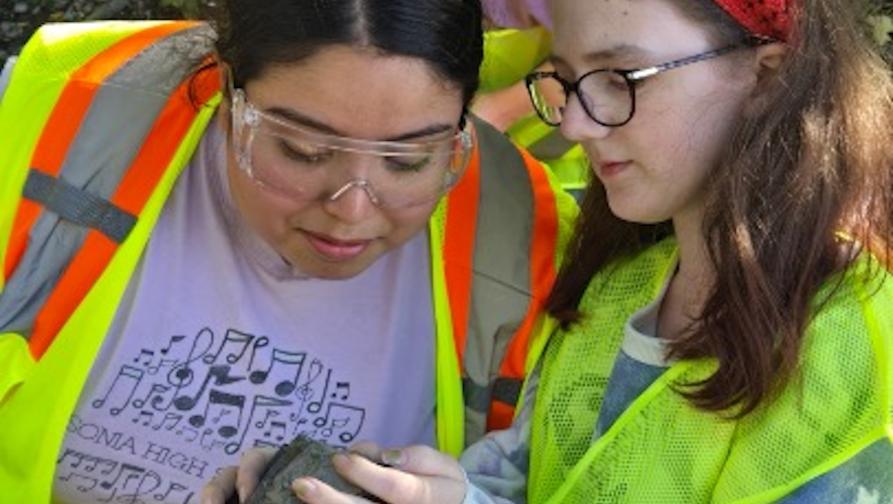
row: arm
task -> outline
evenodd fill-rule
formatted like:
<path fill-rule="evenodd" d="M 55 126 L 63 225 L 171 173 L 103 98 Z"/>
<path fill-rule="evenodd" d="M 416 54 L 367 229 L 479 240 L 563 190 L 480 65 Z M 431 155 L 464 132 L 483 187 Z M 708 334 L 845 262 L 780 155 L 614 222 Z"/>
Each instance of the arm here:
<path fill-rule="evenodd" d="M 531 421 L 539 375 L 539 366 L 532 371 L 524 389 L 523 406 L 509 429 L 492 432 L 466 450 L 460 458 L 460 463 L 464 468 L 470 485 L 464 504 L 473 504 L 495 502 L 500 503 L 509 502 L 522 503 L 526 502 L 526 481 L 529 464 L 529 445 Z M 491 501 L 487 495 L 494 496 Z"/>
<path fill-rule="evenodd" d="M 825 474 L 805 484 L 794 492 L 781 500 L 779 504 L 807 504 L 817 502 L 839 503 L 848 502 L 886 502 L 893 494 L 893 441 L 885 438 L 868 446 L 844 464 Z"/>

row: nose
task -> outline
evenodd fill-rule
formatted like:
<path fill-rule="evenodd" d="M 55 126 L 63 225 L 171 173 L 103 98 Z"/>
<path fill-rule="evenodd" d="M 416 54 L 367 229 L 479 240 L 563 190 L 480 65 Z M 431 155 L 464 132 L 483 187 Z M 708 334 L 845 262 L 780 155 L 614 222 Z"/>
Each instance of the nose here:
<path fill-rule="evenodd" d="M 601 139 L 606 137 L 611 133 L 612 129 L 596 122 L 587 114 L 575 93 L 570 93 L 563 111 L 562 120 L 560 126 L 560 130 L 563 136 L 572 141 L 580 143 L 593 139 Z"/>
<path fill-rule="evenodd" d="M 348 182 L 325 200 L 323 204 L 328 213 L 345 222 L 355 223 L 363 220 L 376 210 L 379 200 L 374 192 L 370 183 L 364 179 L 355 179 Z"/>

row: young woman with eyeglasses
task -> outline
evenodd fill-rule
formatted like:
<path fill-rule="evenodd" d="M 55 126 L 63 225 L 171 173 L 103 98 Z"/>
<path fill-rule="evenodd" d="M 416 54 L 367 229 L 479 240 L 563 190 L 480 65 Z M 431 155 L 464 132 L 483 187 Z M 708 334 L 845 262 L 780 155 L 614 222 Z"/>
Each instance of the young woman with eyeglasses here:
<path fill-rule="evenodd" d="M 552 0 L 555 72 L 530 75 L 527 82 L 540 116 L 586 148 L 596 177 L 582 205 L 582 219 L 550 300 L 542 331 L 552 334 L 542 359 L 526 383 L 523 406 L 511 429 L 493 433 L 464 453 L 461 467 L 426 447 L 384 450 L 366 444 L 357 450 L 397 468 L 381 468 L 356 455 L 336 456 L 336 465 L 346 477 L 388 502 L 524 502 L 536 503 L 883 502 L 893 497 L 893 361 L 893 279 L 891 275 L 891 220 L 893 216 L 893 85 L 889 71 L 868 37 L 856 2 L 829 0 L 756 1 L 728 0 Z M 305 503 L 353 502 L 306 478 L 293 485 Z"/>
<path fill-rule="evenodd" d="M 465 110 L 477 86 L 482 53 L 481 5 L 471 0 L 281 0 L 260 2 L 222 1 L 216 23 L 167 22 L 48 25 L 22 51 L 0 96 L 0 465 L 0 502 L 79 503 L 106 501 L 198 502 L 201 484 L 253 446 L 278 446 L 301 434 L 341 447 L 366 438 L 385 444 L 426 444 L 456 454 L 491 428 L 508 425 L 523 377 L 533 323 L 548 294 L 576 207 L 544 168 Z"/>

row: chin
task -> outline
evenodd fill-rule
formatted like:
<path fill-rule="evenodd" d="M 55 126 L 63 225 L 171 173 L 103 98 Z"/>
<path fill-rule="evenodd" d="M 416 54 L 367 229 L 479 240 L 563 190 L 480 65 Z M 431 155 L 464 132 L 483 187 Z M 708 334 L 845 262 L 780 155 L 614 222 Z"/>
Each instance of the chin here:
<path fill-rule="evenodd" d="M 358 275 L 368 268 L 362 267 L 364 268 L 327 268 L 310 275 L 318 279 L 329 280 L 347 280 Z"/>
<path fill-rule="evenodd" d="M 317 260 L 301 261 L 303 260 L 289 261 L 301 275 L 324 280 L 346 280 L 355 277 L 365 271 L 374 263 L 362 258 L 358 258 L 352 260 L 340 262 L 329 262 Z"/>
<path fill-rule="evenodd" d="M 629 201 L 616 202 L 609 198 L 609 206 L 611 211 L 615 216 L 623 221 L 640 224 L 656 224 L 667 221 L 669 217 L 660 212 L 655 212 L 646 205 L 641 202 Z"/>

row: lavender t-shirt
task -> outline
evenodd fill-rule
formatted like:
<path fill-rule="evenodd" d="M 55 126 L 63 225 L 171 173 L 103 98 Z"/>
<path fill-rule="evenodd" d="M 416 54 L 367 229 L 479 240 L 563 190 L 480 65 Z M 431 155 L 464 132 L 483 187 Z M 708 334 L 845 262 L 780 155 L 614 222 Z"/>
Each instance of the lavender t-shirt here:
<path fill-rule="evenodd" d="M 429 253 L 426 233 L 421 233 L 398 250 L 390 252 L 357 277 L 336 281 L 307 278 L 296 273 L 243 223 L 231 204 L 224 169 L 224 134 L 212 123 L 193 160 L 174 189 L 123 300 L 71 418 L 57 462 L 53 501 L 66 504 L 105 502 L 196 503 L 202 484 L 222 466 L 237 464 L 240 453 L 251 446 L 277 446 L 302 433 L 341 447 L 366 438 L 388 446 L 434 442 L 434 355 Z"/>

